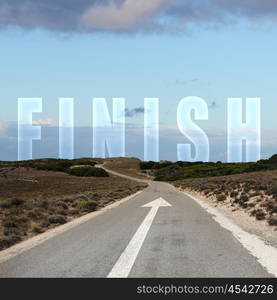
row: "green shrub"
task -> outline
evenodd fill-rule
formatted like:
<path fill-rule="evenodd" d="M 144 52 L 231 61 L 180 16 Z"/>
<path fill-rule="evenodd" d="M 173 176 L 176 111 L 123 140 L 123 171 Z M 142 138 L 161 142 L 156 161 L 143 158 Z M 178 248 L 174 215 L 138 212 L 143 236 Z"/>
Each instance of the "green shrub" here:
<path fill-rule="evenodd" d="M 4 249 L 9 247 L 21 241 L 21 237 L 16 235 L 12 235 L 10 236 L 0 236 L 0 250 L 4 250 Z"/>
<path fill-rule="evenodd" d="M 73 162 L 69 160 L 53 160 L 55 161 L 50 161 L 42 164 L 38 166 L 38 169 L 51 171 L 55 171 L 66 172 L 73 164 Z"/>
<path fill-rule="evenodd" d="M 277 216 L 271 216 L 268 220 L 268 224 L 272 226 L 275 226 L 273 225 L 277 226 Z"/>
<path fill-rule="evenodd" d="M 10 201 L 8 200 L 4 200 L 6 201 L 1 201 L 0 204 L 0 208 L 5 209 L 10 208 L 12 205 Z"/>
<path fill-rule="evenodd" d="M 152 169 L 155 164 L 155 162 L 153 161 L 142 161 L 144 162 L 140 162 L 140 169 L 143 170 Z"/>
<path fill-rule="evenodd" d="M 258 209 L 256 212 L 256 219 L 259 220 L 264 220 L 266 215 L 261 209 Z"/>
<path fill-rule="evenodd" d="M 38 206 L 39 204 L 39 207 L 46 209 L 48 209 L 49 205 L 49 202 L 46 200 L 41 200 L 43 201 L 39 202 Z"/>
<path fill-rule="evenodd" d="M 274 184 L 271 186 L 270 187 L 268 191 L 270 196 L 271 195 L 276 196 L 277 194 L 277 185 L 276 184 Z"/>
<path fill-rule="evenodd" d="M 94 211 L 96 208 L 98 204 L 96 201 L 92 200 L 87 200 L 89 201 L 85 201 L 79 202 L 77 204 L 77 208 L 81 210 Z"/>
<path fill-rule="evenodd" d="M 249 196 L 246 194 L 242 194 L 239 199 L 240 199 L 240 202 L 247 202 L 249 200 Z"/>
<path fill-rule="evenodd" d="M 13 198 L 11 199 L 10 199 L 0 202 L 0 208 L 9 208 L 13 206 L 18 206 L 23 204 L 24 202 L 24 200 L 23 199 Z"/>
<path fill-rule="evenodd" d="M 25 201 L 22 199 L 17 198 L 14 198 L 10 199 L 11 206 L 12 205 L 17 206 L 22 205 Z"/>
<path fill-rule="evenodd" d="M 238 194 L 238 192 L 236 191 L 232 191 L 230 194 L 231 199 L 232 198 L 235 198 Z"/>
<path fill-rule="evenodd" d="M 65 203 L 61 201 L 59 201 L 54 204 L 56 207 L 62 207 L 64 209 L 68 209 L 68 205 Z"/>
<path fill-rule="evenodd" d="M 160 169 L 170 166 L 175 164 L 169 161 L 156 162 L 152 161 L 142 161 L 144 162 L 140 162 L 140 169 L 143 170 L 158 169 Z"/>
<path fill-rule="evenodd" d="M 64 216 L 58 215 L 53 215 L 55 216 L 51 216 L 48 218 L 48 222 L 51 224 L 62 224 L 66 223 L 66 218 Z"/>
<path fill-rule="evenodd" d="M 183 161 L 173 162 L 141 162 L 140 166 L 142 170 L 143 169 L 150 169 L 155 170 L 154 174 L 155 180 L 162 181 L 171 181 L 187 179 L 192 178 L 196 178 L 209 177 L 231 175 L 251 172 L 255 171 L 270 170 L 277 170 L 277 155 L 276 155 L 267 160 L 261 160 L 257 162 L 243 163 L 226 163 L 216 162 L 218 163 L 210 162 L 187 162 Z M 269 192 L 277 196 L 277 189 L 273 189 Z M 172 172 L 173 169 L 178 170 L 178 172 Z M 245 188 L 249 190 L 252 188 L 250 186 Z"/>
<path fill-rule="evenodd" d="M 222 201 L 226 200 L 226 196 L 223 194 L 218 194 L 216 197 L 217 201 Z"/>
<path fill-rule="evenodd" d="M 90 176 L 97 177 L 108 177 L 109 175 L 104 169 L 92 167 L 75 167 L 68 170 L 67 173 L 71 175 L 75 176 L 92 177 Z"/>
<path fill-rule="evenodd" d="M 94 166 L 98 163 L 94 161 L 89 159 L 83 158 L 79 158 L 81 159 L 75 159 L 71 162 L 75 165 L 85 165 Z"/>

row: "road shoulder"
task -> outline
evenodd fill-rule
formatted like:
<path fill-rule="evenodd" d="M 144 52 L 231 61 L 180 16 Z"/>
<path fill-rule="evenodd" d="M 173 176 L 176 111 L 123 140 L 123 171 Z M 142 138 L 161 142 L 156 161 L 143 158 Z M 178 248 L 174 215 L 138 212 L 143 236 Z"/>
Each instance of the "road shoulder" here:
<path fill-rule="evenodd" d="M 252 232 L 250 232 L 241 226 L 238 222 L 238 217 L 235 223 L 234 218 L 230 218 L 224 211 L 212 206 L 203 196 L 201 197 L 194 193 L 185 190 L 181 190 L 184 194 L 188 196 L 195 201 L 205 210 L 212 215 L 213 219 L 222 227 L 231 232 L 236 239 L 250 252 L 269 273 L 277 277 L 277 248 L 273 245 L 264 240 L 262 237 Z"/>

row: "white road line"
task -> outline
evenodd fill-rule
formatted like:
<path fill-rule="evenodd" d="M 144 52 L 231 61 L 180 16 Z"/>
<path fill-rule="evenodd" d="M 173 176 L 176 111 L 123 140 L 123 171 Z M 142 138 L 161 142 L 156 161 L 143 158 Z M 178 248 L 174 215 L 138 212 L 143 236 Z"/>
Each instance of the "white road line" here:
<path fill-rule="evenodd" d="M 149 230 L 156 215 L 159 207 L 170 207 L 171 205 L 166 201 L 162 197 L 155 200 L 141 207 L 151 207 L 151 209 L 140 226 L 131 240 L 121 255 L 111 271 L 107 277 L 110 278 L 127 278 L 135 262 L 137 256 L 141 248 Z"/>
<path fill-rule="evenodd" d="M 277 248 L 266 244 L 266 243 L 257 236 L 249 233 L 245 231 L 238 226 L 229 219 L 224 216 L 215 208 L 214 208 L 197 198 L 187 192 L 183 192 L 188 196 L 194 200 L 203 208 L 209 213 L 213 215 L 213 219 L 222 227 L 231 232 L 236 239 L 242 244 L 242 246 L 248 250 L 268 272 L 277 277 Z"/>

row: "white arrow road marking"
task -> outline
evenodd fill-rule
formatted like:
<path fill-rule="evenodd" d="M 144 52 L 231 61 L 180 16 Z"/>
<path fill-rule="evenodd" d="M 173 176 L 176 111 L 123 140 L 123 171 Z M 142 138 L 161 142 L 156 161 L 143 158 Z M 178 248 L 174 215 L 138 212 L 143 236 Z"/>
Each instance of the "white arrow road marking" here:
<path fill-rule="evenodd" d="M 151 209 L 140 226 L 131 240 L 121 255 L 111 271 L 107 277 L 110 278 L 127 278 L 135 262 L 137 256 L 140 250 L 150 228 L 160 206 L 161 207 L 172 207 L 169 203 L 162 198 L 159 198 L 141 207 L 151 207 Z"/>

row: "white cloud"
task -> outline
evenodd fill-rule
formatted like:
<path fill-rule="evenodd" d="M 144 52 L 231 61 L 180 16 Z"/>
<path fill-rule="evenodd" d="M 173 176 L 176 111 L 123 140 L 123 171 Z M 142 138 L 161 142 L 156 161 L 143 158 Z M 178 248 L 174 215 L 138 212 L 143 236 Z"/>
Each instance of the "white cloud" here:
<path fill-rule="evenodd" d="M 90 27 L 94 27 L 107 30 L 119 30 L 126 29 L 142 20 L 146 19 L 150 17 L 157 12 L 165 4 L 169 3 L 172 0 L 126 0 L 120 5 L 118 5 L 113 2 L 108 5 L 104 6 L 95 6 L 87 10 L 83 15 L 81 19 L 84 24 Z"/>
<path fill-rule="evenodd" d="M 33 125 L 39 125 L 54 126 L 58 126 L 58 122 L 56 120 L 50 119 L 39 119 L 37 120 L 33 120 Z"/>

